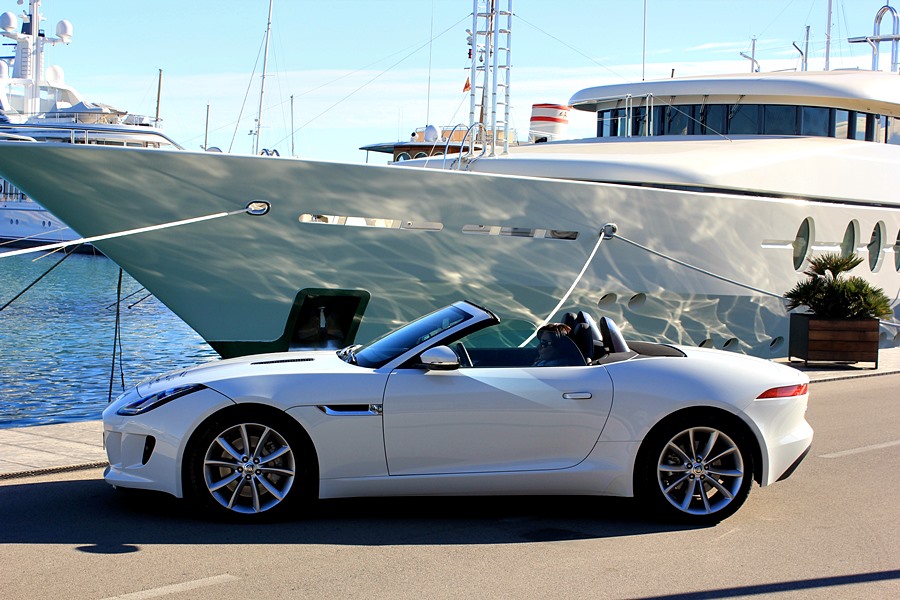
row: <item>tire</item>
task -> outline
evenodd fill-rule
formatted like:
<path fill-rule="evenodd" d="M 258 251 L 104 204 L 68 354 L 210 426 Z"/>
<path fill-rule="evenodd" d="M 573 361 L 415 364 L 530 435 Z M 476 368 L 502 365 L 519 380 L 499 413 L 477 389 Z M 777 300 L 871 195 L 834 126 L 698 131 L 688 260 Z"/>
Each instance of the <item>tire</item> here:
<path fill-rule="evenodd" d="M 749 443 L 739 428 L 723 420 L 712 417 L 697 416 L 680 418 L 661 426 L 648 437 L 639 462 L 638 493 L 654 512 L 668 520 L 697 525 L 712 525 L 732 515 L 743 505 L 749 495 L 754 473 L 753 456 Z"/>
<path fill-rule="evenodd" d="M 253 521 L 282 515 L 308 490 L 311 470 L 308 466 L 310 459 L 309 445 L 304 438 L 285 422 L 289 417 L 283 416 L 279 419 L 266 413 L 243 411 L 212 420 L 202 427 L 193 439 L 189 451 L 186 456 L 190 497 L 202 508 L 206 508 L 221 517 Z"/>

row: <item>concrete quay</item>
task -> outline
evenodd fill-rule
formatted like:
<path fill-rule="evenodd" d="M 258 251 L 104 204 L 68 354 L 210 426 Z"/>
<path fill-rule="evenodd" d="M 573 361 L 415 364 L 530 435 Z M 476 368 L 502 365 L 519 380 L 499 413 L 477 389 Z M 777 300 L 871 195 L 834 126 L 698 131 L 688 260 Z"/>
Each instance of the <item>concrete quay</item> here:
<path fill-rule="evenodd" d="M 71 423 L 0 429 L 0 480 L 20 478 L 99 467 L 107 465 L 102 440 L 102 422 L 98 420 Z M 880 350 L 878 368 L 874 370 L 873 363 L 839 364 L 812 363 L 808 366 L 797 360 L 790 362 L 786 359 L 778 359 L 777 362 L 791 366 L 807 373 L 812 383 L 818 383 L 900 373 L 900 348 Z M 811 402 L 815 402 L 815 392 L 813 388 Z"/>

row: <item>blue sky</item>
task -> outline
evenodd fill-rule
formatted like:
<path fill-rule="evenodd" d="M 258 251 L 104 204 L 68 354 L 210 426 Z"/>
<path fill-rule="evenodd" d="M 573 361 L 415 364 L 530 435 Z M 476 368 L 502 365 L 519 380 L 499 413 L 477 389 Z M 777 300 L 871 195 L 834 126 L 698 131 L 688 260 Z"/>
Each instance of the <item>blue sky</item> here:
<path fill-rule="evenodd" d="M 465 29 L 471 26 L 471 0 L 275 0 L 260 148 L 277 148 L 283 156 L 291 153 L 291 95 L 294 99 L 293 112 L 295 154 L 305 158 L 364 162 L 367 156 L 356 148 L 369 143 L 405 139 L 412 130 L 429 122 L 440 125 L 468 121 L 468 96 L 462 93 L 468 65 Z M 163 70 L 161 109 L 165 132 L 190 150 L 203 145 L 207 105 L 210 111 L 209 144 L 241 153 L 251 152 L 258 99 L 268 0 L 43 0 L 44 28 L 51 36 L 59 19 L 69 19 L 75 28 L 73 42 L 48 49 L 46 64 L 62 66 L 66 81 L 91 101 L 103 102 L 140 114 L 155 114 L 158 71 Z M 642 0 L 514 0 L 512 94 L 513 124 L 524 138 L 533 102 L 566 102 L 575 91 L 595 85 L 642 79 Z M 751 39 L 756 36 L 756 57 L 764 70 L 799 68 L 799 56 L 791 42 L 802 43 L 806 24 L 810 26 L 810 69 L 823 67 L 827 0 L 647 0 L 646 79 L 676 76 L 750 71 L 750 63 L 738 53 L 750 53 Z M 871 65 L 871 53 L 864 45 L 846 43 L 846 38 L 870 34 L 882 0 L 834 0 L 832 68 Z M 592 118 L 573 118 L 571 132 L 590 135 Z M 0 0 L 0 11 L 22 12 L 14 0 Z M 888 68 L 889 46 L 882 44 L 882 68 Z M 881 33 L 891 33 L 891 19 L 885 18 Z"/>

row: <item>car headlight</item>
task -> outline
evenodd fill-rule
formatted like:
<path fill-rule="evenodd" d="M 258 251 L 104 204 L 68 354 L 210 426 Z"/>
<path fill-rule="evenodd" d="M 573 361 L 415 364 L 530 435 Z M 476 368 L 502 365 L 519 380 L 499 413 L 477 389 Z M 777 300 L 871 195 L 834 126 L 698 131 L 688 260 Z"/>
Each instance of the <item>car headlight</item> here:
<path fill-rule="evenodd" d="M 131 416 L 141 414 L 156 408 L 178 398 L 206 388 L 204 384 L 193 384 L 168 389 L 136 400 L 125 405 L 117 410 L 115 413 L 121 416 Z"/>

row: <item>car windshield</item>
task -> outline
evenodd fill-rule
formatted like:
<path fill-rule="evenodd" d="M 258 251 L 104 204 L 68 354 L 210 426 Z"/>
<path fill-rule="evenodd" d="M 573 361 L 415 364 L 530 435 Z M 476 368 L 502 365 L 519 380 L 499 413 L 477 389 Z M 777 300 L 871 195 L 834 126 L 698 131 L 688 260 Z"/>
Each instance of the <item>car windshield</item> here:
<path fill-rule="evenodd" d="M 388 333 L 367 345 L 356 349 L 353 353 L 357 364 L 364 367 L 377 368 L 425 341 L 450 329 L 463 322 L 472 318 L 471 314 L 453 306 L 449 306 L 422 317 L 400 328 Z"/>

